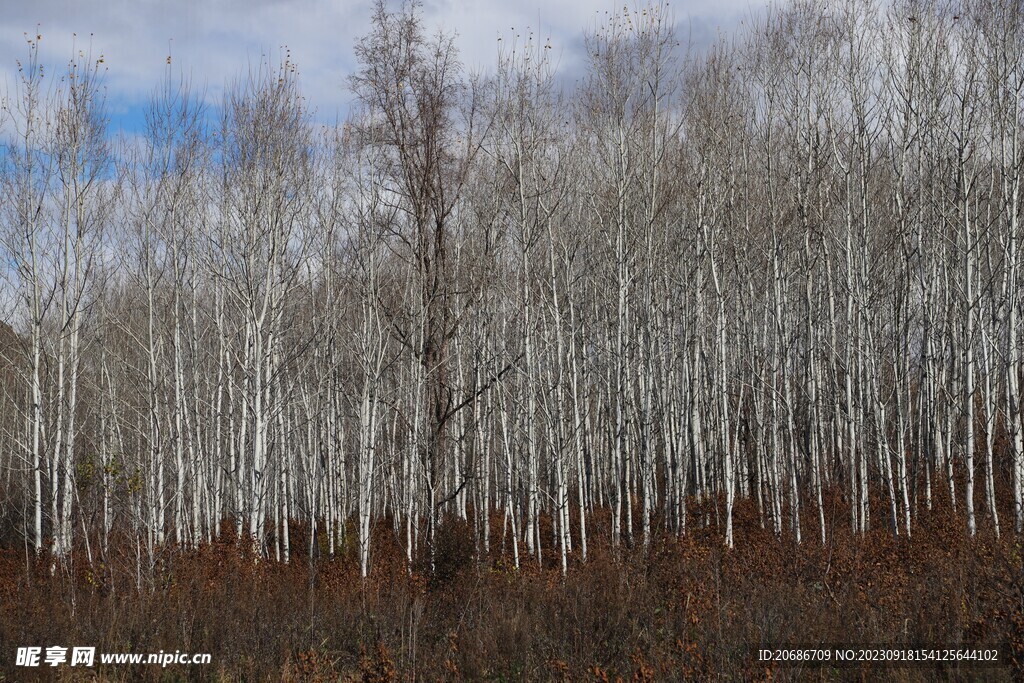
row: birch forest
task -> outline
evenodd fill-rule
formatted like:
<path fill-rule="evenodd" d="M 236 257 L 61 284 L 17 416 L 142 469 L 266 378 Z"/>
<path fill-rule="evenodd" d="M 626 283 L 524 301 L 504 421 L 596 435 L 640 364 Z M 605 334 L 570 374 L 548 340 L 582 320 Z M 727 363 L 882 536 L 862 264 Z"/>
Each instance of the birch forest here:
<path fill-rule="evenodd" d="M 668 544 L 696 543 L 723 559 L 751 544 L 796 556 L 870 538 L 906 549 L 928 543 L 940 516 L 948 543 L 1019 548 L 1024 527 L 1024 414 L 1021 403 L 1024 301 L 1024 7 L 1019 0 L 792 1 L 772 8 L 707 46 L 694 47 L 666 3 L 602 10 L 585 30 L 586 64 L 570 79 L 561 67 L 559 47 L 526 28 L 502 35 L 487 69 L 470 68 L 460 59 L 459 39 L 426 22 L 419 5 L 377 3 L 368 32 L 354 45 L 338 46 L 357 65 L 346 82 L 352 106 L 327 126 L 302 92 L 302 68 L 288 51 L 250 63 L 214 102 L 168 58 L 165 79 L 154 84 L 141 131 L 114 129 L 104 89 L 109 65 L 96 44 L 55 70 L 39 58 L 45 36 L 30 32 L 0 115 L 0 541 L 15 568 L 41 582 L 103 576 L 120 557 L 127 591 L 158 590 L 161 563 L 233 546 L 253 572 L 344 563 L 364 588 L 376 577 L 433 577 L 452 564 L 450 529 L 460 529 L 462 569 L 569 577 L 598 561 L 650 556 Z"/>

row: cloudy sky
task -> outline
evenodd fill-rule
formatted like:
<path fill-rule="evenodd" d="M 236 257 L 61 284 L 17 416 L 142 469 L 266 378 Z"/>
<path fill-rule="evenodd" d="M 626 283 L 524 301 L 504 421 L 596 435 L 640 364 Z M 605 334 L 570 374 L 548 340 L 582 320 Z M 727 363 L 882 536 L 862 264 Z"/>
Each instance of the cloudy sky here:
<path fill-rule="evenodd" d="M 300 70 L 303 90 L 322 121 L 344 114 L 350 99 L 346 78 L 354 69 L 353 45 L 369 26 L 371 0 L 111 0 L 88 2 L 81 0 L 0 0 L 0 70 L 6 90 L 12 89 L 17 60 L 27 56 L 26 35 L 42 34 L 41 61 L 56 68 L 81 49 L 105 57 L 109 112 L 115 127 L 131 128 L 139 124 L 141 108 L 165 72 L 169 53 L 174 74 L 182 73 L 212 101 L 217 101 L 225 83 L 265 55 L 277 63 L 286 45 Z M 583 33 L 594 28 L 605 13 L 620 5 L 612 0 L 423 0 L 423 15 L 428 28 L 454 31 L 465 66 L 485 71 L 495 60 L 499 36 L 522 34 L 530 27 L 542 39 L 550 38 L 562 71 L 569 79 L 582 69 Z M 669 7 L 680 35 L 699 46 L 708 44 L 720 31 L 729 32 L 764 7 L 766 0 L 674 0 Z"/>

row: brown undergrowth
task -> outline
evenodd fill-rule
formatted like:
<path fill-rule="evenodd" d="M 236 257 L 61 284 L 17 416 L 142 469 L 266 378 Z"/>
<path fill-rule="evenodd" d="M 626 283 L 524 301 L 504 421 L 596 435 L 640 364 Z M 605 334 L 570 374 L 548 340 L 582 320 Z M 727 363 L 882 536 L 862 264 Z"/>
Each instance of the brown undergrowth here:
<path fill-rule="evenodd" d="M 514 569 L 499 517 L 492 524 L 492 555 L 482 559 L 467 524 L 451 519 L 441 526 L 434 573 L 422 557 L 410 575 L 400 542 L 386 523 L 376 528 L 372 577 L 362 581 L 350 546 L 334 559 L 308 560 L 308 538 L 295 526 L 293 563 L 287 565 L 256 558 L 227 539 L 189 552 L 167 550 L 141 569 L 133 551 L 90 565 L 77 555 L 72 568 L 51 573 L 47 561 L 27 562 L 23 551 L 8 548 L 0 553 L 0 680 L 206 680 L 210 681 L 589 680 L 595 681 L 726 680 L 1014 680 L 1024 668 L 1024 572 L 1020 537 L 1008 536 L 997 542 L 986 526 L 973 541 L 965 537 L 962 520 L 942 508 L 920 516 L 911 539 L 891 536 L 881 519 L 866 537 L 853 536 L 837 502 L 829 511 L 832 532 L 823 546 L 812 515 L 804 521 L 803 544 L 761 528 L 755 507 L 746 503 L 736 510 L 736 549 L 723 549 L 713 507 L 690 509 L 687 534 L 682 539 L 660 531 L 650 544 L 612 549 L 604 541 L 607 518 L 595 514 L 587 563 L 574 558 L 567 577 L 561 576 L 553 549 L 546 547 L 543 567 L 525 557 L 519 571 Z M 757 664 L 755 654 L 761 647 L 816 643 L 939 644 L 1007 644 L 1004 656 L 1016 659 L 1008 666 L 984 669 L 966 667 L 810 669 Z M 98 652 L 209 652 L 213 663 L 206 666 L 120 666 L 50 670 L 15 667 L 15 648 L 28 645 L 96 646 Z"/>

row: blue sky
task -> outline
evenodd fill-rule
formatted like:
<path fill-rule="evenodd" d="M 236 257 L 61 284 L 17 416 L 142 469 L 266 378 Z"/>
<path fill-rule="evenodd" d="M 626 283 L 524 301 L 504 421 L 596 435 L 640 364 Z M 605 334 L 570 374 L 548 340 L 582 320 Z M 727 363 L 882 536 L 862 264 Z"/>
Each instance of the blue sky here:
<path fill-rule="evenodd" d="M 13 89 L 16 60 L 27 57 L 26 34 L 42 34 L 41 54 L 51 73 L 80 49 L 104 58 L 111 127 L 131 132 L 141 127 L 143 106 L 167 70 L 167 56 L 172 55 L 172 74 L 182 74 L 213 103 L 219 102 L 225 84 L 265 56 L 277 64 L 286 45 L 300 70 L 302 89 L 321 121 L 331 121 L 344 114 L 351 99 L 346 80 L 355 67 L 353 48 L 358 38 L 367 31 L 372 4 L 369 0 L 111 0 L 88 2 L 81 0 L 0 0 L 0 76 L 6 90 Z M 508 37 L 531 28 L 540 39 L 550 38 L 564 78 L 570 81 L 583 70 L 583 36 L 606 12 L 622 6 L 618 3 L 580 0 L 477 0 L 423 0 L 423 15 L 428 28 L 453 31 L 465 66 L 483 71 L 495 63 L 499 36 Z M 765 6 L 765 0 L 677 0 L 668 6 L 682 38 L 690 37 L 697 48 L 712 41 L 719 32 L 729 33 Z"/>

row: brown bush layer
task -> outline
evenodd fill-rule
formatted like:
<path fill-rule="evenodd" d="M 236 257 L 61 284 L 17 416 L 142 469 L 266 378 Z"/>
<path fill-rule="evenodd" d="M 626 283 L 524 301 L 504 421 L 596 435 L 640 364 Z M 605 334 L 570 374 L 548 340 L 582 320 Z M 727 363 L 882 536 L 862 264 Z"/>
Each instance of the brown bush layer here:
<path fill-rule="evenodd" d="M 836 513 L 835 533 L 823 547 L 809 527 L 800 546 L 761 528 L 750 505 L 739 508 L 735 550 L 723 549 L 713 510 L 691 510 L 689 535 L 679 539 L 662 533 L 648 547 L 612 549 L 602 542 L 598 522 L 586 564 L 575 561 L 564 579 L 554 565 L 541 567 L 525 558 L 518 572 L 501 550 L 501 519 L 496 519 L 491 557 L 479 558 L 467 525 L 451 519 L 441 527 L 436 572 L 407 571 L 402 548 L 387 525 L 376 528 L 372 577 L 363 582 L 351 554 L 310 564 L 301 548 L 308 540 L 296 532 L 296 560 L 288 566 L 251 556 L 228 540 L 190 552 L 168 551 L 153 566 L 138 567 L 133 552 L 90 566 L 76 556 L 74 568 L 51 572 L 45 560 L 27 563 L 23 552 L 7 549 L 0 557 L 0 680 L 213 680 L 275 681 L 396 680 L 787 680 L 805 677 L 814 680 L 1012 680 L 1024 669 L 1024 574 L 1019 536 L 965 538 L 962 520 L 938 509 L 919 518 L 913 539 L 892 537 L 882 523 L 864 538 L 851 536 Z M 1005 644 L 1009 666 L 985 669 L 961 667 L 813 669 L 758 665 L 756 649 L 789 643 Z M 15 648 L 28 645 L 96 646 L 98 652 L 210 652 L 213 662 L 208 666 L 29 669 L 14 667 Z M 444 561 L 452 556 L 472 559 L 460 565 Z"/>

